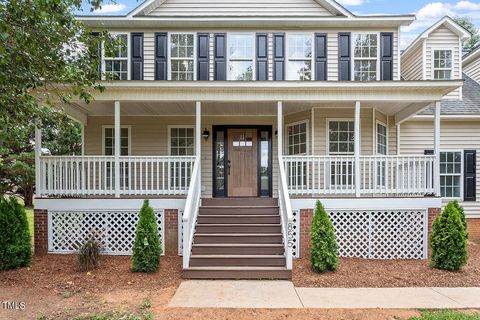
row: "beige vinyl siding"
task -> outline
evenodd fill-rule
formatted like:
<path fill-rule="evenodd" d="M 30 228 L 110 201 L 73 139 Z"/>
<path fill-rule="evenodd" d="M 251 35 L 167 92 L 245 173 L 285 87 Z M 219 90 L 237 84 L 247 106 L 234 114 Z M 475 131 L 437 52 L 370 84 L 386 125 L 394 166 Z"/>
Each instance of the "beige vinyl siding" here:
<path fill-rule="evenodd" d="M 452 79 L 461 79 L 461 49 L 458 35 L 457 35 L 447 28 L 442 26 L 430 33 L 429 37 L 425 41 L 426 48 L 425 51 L 425 75 L 427 80 L 433 79 L 433 50 L 452 50 Z M 461 89 L 457 89 L 449 94 L 445 98 L 452 99 L 460 99 Z"/>
<path fill-rule="evenodd" d="M 477 187 L 476 185 L 477 198 L 477 202 L 467 202 L 459 201 L 464 206 L 467 216 L 472 217 L 480 217 L 480 178 L 480 146 L 480 121 L 448 121 L 442 119 L 441 128 L 441 150 L 477 150 Z M 401 154 L 423 154 L 425 149 L 433 149 L 433 119 L 430 121 L 408 121 L 401 124 Z M 443 200 L 444 204 L 449 200 Z"/>
<path fill-rule="evenodd" d="M 214 38 L 214 34 L 212 33 L 210 33 L 209 38 L 209 78 L 210 80 L 214 80 Z"/>
<path fill-rule="evenodd" d="M 267 79 L 269 80 L 273 80 L 273 37 L 273 33 L 268 33 L 268 56 L 267 54 L 268 59 L 268 63 L 267 70 L 268 68 Z"/>
<path fill-rule="evenodd" d="M 420 42 L 412 51 L 405 56 L 402 55 L 401 60 L 401 73 L 402 77 L 406 80 L 423 80 L 423 70 L 424 66 L 423 59 L 423 42 Z"/>
<path fill-rule="evenodd" d="M 480 83 L 480 58 L 477 59 L 473 61 L 469 64 L 463 67 L 463 72 L 471 78 L 477 82 Z"/>
<path fill-rule="evenodd" d="M 338 32 L 329 32 L 327 38 L 327 43 L 328 47 L 327 48 L 328 52 L 327 59 L 328 81 L 338 81 L 338 59 L 339 61 L 338 52 Z"/>
<path fill-rule="evenodd" d="M 395 125 L 395 121 L 394 116 L 389 116 L 391 117 L 388 117 L 388 154 L 391 155 L 395 155 L 398 153 L 397 138 L 397 126 Z"/>
<path fill-rule="evenodd" d="M 154 33 L 150 32 L 146 32 L 145 34 L 144 32 L 144 80 L 154 80 L 154 64 L 155 44 Z"/>
<path fill-rule="evenodd" d="M 262 0 L 258 1 L 246 0 L 167 0 L 148 14 L 151 16 L 228 16 L 235 15 L 258 16 L 260 12 L 264 16 L 332 16 L 332 14 L 313 0 Z"/>

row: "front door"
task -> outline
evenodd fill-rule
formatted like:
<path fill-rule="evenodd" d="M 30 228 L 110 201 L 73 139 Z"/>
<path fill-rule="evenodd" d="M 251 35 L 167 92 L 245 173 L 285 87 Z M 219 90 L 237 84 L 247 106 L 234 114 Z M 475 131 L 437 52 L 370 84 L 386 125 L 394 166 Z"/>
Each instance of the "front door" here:
<path fill-rule="evenodd" d="M 258 155 L 257 150 L 258 146 L 257 139 L 257 128 L 228 128 L 227 133 L 228 156 L 227 163 L 228 187 L 228 196 L 233 197 L 252 197 L 257 196 L 258 192 L 258 168 L 257 161 Z"/>

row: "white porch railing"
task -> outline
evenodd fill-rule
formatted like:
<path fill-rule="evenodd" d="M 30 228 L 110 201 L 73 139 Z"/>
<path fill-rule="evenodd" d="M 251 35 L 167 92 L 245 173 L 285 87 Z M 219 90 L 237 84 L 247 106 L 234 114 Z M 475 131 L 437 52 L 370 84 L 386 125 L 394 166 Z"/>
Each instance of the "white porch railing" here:
<path fill-rule="evenodd" d="M 192 174 L 184 211 L 182 219 L 183 235 L 183 269 L 189 268 L 189 264 L 196 222 L 200 205 L 201 197 L 201 179 L 200 160 L 200 156 L 196 156 L 195 163 Z"/>
<path fill-rule="evenodd" d="M 293 216 L 289 194 L 288 190 L 287 179 L 282 159 L 283 158 L 279 157 L 279 192 L 278 196 L 280 216 L 281 218 L 282 229 L 284 248 L 286 259 L 286 266 L 288 270 L 292 270 L 292 261 L 293 257 L 292 252 L 293 248 L 292 247 L 296 238 L 294 233 L 295 224 L 294 226 Z"/>
<path fill-rule="evenodd" d="M 434 168 L 435 156 L 402 155 L 388 156 L 376 156 L 360 156 L 360 193 L 381 196 L 409 195 L 413 196 L 431 194 L 435 193 Z M 355 194 L 356 187 L 355 176 L 355 156 L 283 156 L 284 164 L 289 193 L 293 195 L 328 195 Z"/>
<path fill-rule="evenodd" d="M 40 180 L 37 184 L 39 196 L 72 196 L 95 195 L 115 195 L 115 156 L 41 156 L 39 162 Z M 120 174 L 120 195 L 187 195 L 195 159 L 193 156 L 121 156 L 119 160 Z"/>

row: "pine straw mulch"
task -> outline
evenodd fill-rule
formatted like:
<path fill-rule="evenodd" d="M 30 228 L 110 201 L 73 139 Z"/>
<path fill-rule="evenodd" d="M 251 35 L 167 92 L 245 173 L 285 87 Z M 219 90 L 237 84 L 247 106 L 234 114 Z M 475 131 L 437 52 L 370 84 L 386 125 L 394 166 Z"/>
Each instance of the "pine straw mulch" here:
<path fill-rule="evenodd" d="M 158 272 L 148 274 L 131 272 L 131 258 L 127 256 L 105 256 L 101 257 L 99 268 L 89 273 L 78 271 L 78 257 L 74 255 L 56 255 L 51 254 L 42 256 L 34 256 L 31 267 L 0 272 L 0 288 L 15 287 L 47 289 L 59 293 L 82 291 L 87 290 L 94 293 L 123 289 L 160 289 L 179 285 L 181 281 L 181 257 L 162 257 Z"/>
<path fill-rule="evenodd" d="M 312 270 L 309 259 L 301 259 L 294 261 L 293 277 L 293 281 L 296 287 L 343 287 L 347 288 L 360 287 L 469 287 L 480 286 L 480 241 L 469 242 L 468 250 L 469 252 L 469 260 L 467 265 L 458 272 L 449 272 L 431 268 L 428 260 L 372 260 L 345 258 L 341 258 L 339 267 L 336 272 L 329 272 L 322 274 L 316 273 Z"/>

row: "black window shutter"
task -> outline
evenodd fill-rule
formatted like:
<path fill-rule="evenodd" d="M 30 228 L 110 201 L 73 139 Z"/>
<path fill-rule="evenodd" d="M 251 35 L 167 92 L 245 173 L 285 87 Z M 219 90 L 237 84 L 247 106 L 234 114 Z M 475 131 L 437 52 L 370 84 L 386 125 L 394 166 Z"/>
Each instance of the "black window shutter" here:
<path fill-rule="evenodd" d="M 256 36 L 256 80 L 263 81 L 268 80 L 268 33 L 257 33 Z"/>
<path fill-rule="evenodd" d="M 100 33 L 98 32 L 92 32 L 91 34 L 92 36 L 97 38 L 97 39 L 96 43 L 92 44 L 92 46 L 90 52 L 90 57 L 92 64 L 96 62 L 96 76 L 100 79 L 101 79 L 102 73 L 102 43 L 99 37 L 100 37 Z"/>
<path fill-rule="evenodd" d="M 210 59 L 209 52 L 209 33 L 198 33 L 197 38 L 198 36 L 197 61 L 197 80 L 209 80 L 209 57 Z"/>
<path fill-rule="evenodd" d="M 168 37 L 167 33 L 155 33 L 155 63 L 154 67 L 155 71 L 155 80 L 167 80 L 167 74 L 168 52 Z"/>
<path fill-rule="evenodd" d="M 222 80 L 220 81 L 226 80 L 226 33 L 218 33 L 214 35 L 214 70 L 215 68 L 214 77 L 215 80 Z"/>
<path fill-rule="evenodd" d="M 380 40 L 381 48 L 381 57 L 380 66 L 381 80 L 393 80 L 393 33 L 380 33 L 381 42 Z"/>
<path fill-rule="evenodd" d="M 316 33 L 315 36 L 315 80 L 322 81 L 327 81 L 327 34 L 323 33 Z"/>
<path fill-rule="evenodd" d="M 464 201 L 476 201 L 476 150 L 465 150 L 464 153 Z"/>
<path fill-rule="evenodd" d="M 349 33 L 339 33 L 338 39 L 339 51 L 339 81 L 347 81 L 351 80 L 351 48 L 350 50 L 351 43 L 350 39 L 352 35 Z"/>
<path fill-rule="evenodd" d="M 428 150 L 424 150 L 424 155 L 433 155 L 435 154 L 434 150 L 430 149 L 426 149 Z"/>
<path fill-rule="evenodd" d="M 131 51 L 131 80 L 143 80 L 144 52 L 143 46 L 144 34 L 142 33 L 131 33 L 131 42 L 132 46 Z"/>
<path fill-rule="evenodd" d="M 276 80 L 285 80 L 285 33 L 275 33 L 273 36 L 273 43 L 274 47 L 273 62 L 274 66 L 273 79 Z"/>

